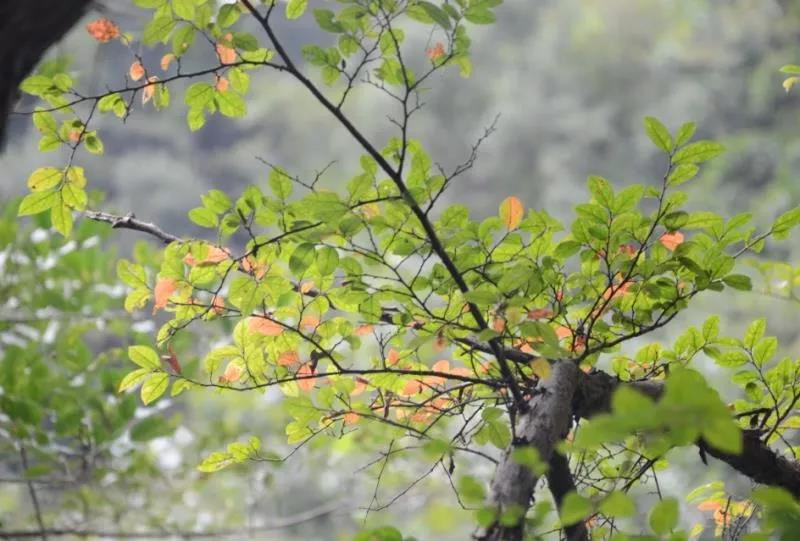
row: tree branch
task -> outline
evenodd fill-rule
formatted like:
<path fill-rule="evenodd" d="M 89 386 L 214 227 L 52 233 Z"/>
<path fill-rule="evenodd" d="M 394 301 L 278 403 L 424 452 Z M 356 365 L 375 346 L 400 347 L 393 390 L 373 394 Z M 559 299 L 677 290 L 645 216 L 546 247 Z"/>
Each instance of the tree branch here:
<path fill-rule="evenodd" d="M 565 497 L 569 492 L 577 490 L 574 480 L 569 468 L 569 464 L 567 458 L 559 452 L 554 452 L 550 458 L 549 469 L 547 475 L 548 486 L 560 513 L 563 501 Z M 586 524 L 582 521 L 564 527 L 567 541 L 587 541 L 589 540 Z"/>
<path fill-rule="evenodd" d="M 111 224 L 112 228 L 127 229 L 138 231 L 148 234 L 157 238 L 165 244 L 173 242 L 181 242 L 180 238 L 172 234 L 166 232 L 156 225 L 152 223 L 143 221 L 136 219 L 134 214 L 130 213 L 124 216 L 116 215 L 104 212 L 87 210 L 84 213 L 86 217 L 92 220 Z"/>
<path fill-rule="evenodd" d="M 800 463 L 788 459 L 775 452 L 761 439 L 761 432 L 757 430 L 743 430 L 743 448 L 741 454 L 737 455 L 726 453 L 714 448 L 703 439 L 696 441 L 696 446 L 703 452 L 724 462 L 734 469 L 757 483 L 784 488 L 796 498 L 800 498 Z M 582 374 L 573 406 L 576 416 L 587 418 L 610 410 L 611 396 L 616 388 L 623 385 L 634 389 L 654 399 L 660 398 L 664 390 L 664 381 L 647 380 L 625 383 L 603 372 L 596 372 L 588 375 Z"/>
<path fill-rule="evenodd" d="M 529 403 L 529 409 L 518 416 L 517 439 L 509 446 L 496 470 L 491 484 L 490 504 L 496 507 L 498 519 L 504 512 L 519 513 L 519 520 L 515 526 L 505 526 L 497 520 L 486 530 L 475 535 L 476 539 L 482 541 L 522 541 L 524 532 L 524 516 L 530 506 L 539 477 L 526 466 L 520 464 L 513 459 L 513 452 L 517 447 L 530 446 L 537 450 L 542 461 L 550 462 L 556 443 L 566 436 L 572 421 L 572 410 L 571 405 L 578 383 L 580 371 L 573 362 L 563 361 L 554 364 L 550 377 L 541 381 Z"/>

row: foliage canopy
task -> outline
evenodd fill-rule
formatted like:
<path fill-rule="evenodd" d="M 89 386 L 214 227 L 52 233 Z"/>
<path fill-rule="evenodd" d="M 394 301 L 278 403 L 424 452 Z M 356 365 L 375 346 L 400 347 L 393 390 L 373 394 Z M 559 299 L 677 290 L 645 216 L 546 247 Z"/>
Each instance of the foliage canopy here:
<path fill-rule="evenodd" d="M 746 530 L 750 539 L 797 535 L 800 486 L 790 432 L 798 427 L 795 405 L 800 397 L 800 358 L 777 358 L 778 342 L 757 318 L 742 337 L 725 336 L 717 316 L 684 330 L 672 344 L 648 342 L 633 353 L 624 346 L 672 323 L 698 300 L 752 289 L 751 278 L 737 264 L 760 253 L 767 242 L 786 240 L 800 220 L 800 208 L 789 209 L 760 231 L 746 214 L 728 216 L 690 209 L 684 186 L 725 149 L 717 142 L 695 138 L 695 123 L 688 122 L 671 131 L 655 118 L 645 117 L 643 128 L 662 157 L 663 173 L 651 182 L 617 187 L 601 176 L 588 177 L 588 196 L 569 225 L 511 195 L 501 201 L 496 215 L 478 221 L 464 205 L 437 206 L 443 193 L 473 166 L 491 125 L 459 165 L 441 167 L 413 135 L 413 121 L 440 70 L 454 68 L 467 78 L 471 73 L 469 29 L 493 22 L 501 0 L 345 0 L 309 13 L 331 39 L 290 52 L 279 36 L 310 10 L 307 0 L 221 3 L 210 0 L 135 0 L 151 17 L 140 36 L 129 35 L 107 18 L 86 25 L 91 38 L 131 50 L 124 83 L 98 94 L 85 95 L 63 61 L 46 63 L 20 87 L 42 101 L 31 114 L 43 152 L 68 147 L 68 162 L 36 168 L 17 210 L 79 242 L 108 232 L 93 222 L 144 232 L 165 245 L 157 254 L 144 248 L 116 263 L 116 274 L 128 290 L 119 307 L 163 322 L 153 336 L 131 332 L 116 313 L 113 326 L 126 342 L 127 370 L 101 368 L 122 350 L 96 356 L 77 338 L 88 329 L 75 324 L 50 343 L 63 355 L 64 370 L 102 370 L 105 393 L 116 390 L 114 404 L 79 405 L 82 388 L 55 371 L 35 375 L 46 354 L 31 341 L 4 352 L 2 404 L 18 453 L 36 447 L 44 459 L 48 441 L 95 427 L 90 440 L 99 445 L 129 429 L 131 439 L 149 439 L 175 430 L 175 423 L 151 416 L 131 426 L 137 393 L 144 406 L 187 393 L 263 393 L 277 388 L 286 444 L 297 448 L 310 442 L 330 448 L 343 439 L 382 453 L 380 471 L 405 454 L 441 470 L 459 504 L 472 511 L 480 539 L 540 538 L 554 529 L 577 539 L 685 539 L 701 530 L 687 531 L 677 499 L 664 495 L 653 501 L 628 495 L 658 482 L 656 474 L 671 467 L 667 453 L 675 447 L 698 446 L 703 461 L 715 456 L 763 486 L 746 499 L 733 500 L 720 482 L 697 488 L 686 498 L 714 515 L 717 536 Z M 98 211 L 79 160 L 82 151 L 101 156 L 106 148 L 92 122 L 96 115 L 114 115 L 123 121 L 143 108 L 165 109 L 182 100 L 189 131 L 204 129 L 210 115 L 245 117 L 254 73 L 285 72 L 331 114 L 364 152 L 357 169 L 343 182 L 301 178 L 283 166 L 268 164 L 267 178 L 234 195 L 218 188 L 201 195 L 187 219 L 208 232 L 199 238 L 179 238 L 148 222 Z M 34 310 L 41 304 L 90 317 L 116 303 L 94 291 L 107 280 L 110 255 L 92 246 L 80 249 L 55 278 L 67 281 L 73 272 L 86 290 L 25 301 Z M 280 463 L 282 453 L 244 435 L 197 462 L 199 472 L 210 473 L 244 462 Z M 394 135 L 381 143 L 369 139 L 347 112 L 368 89 L 388 96 Z M 702 374 L 700 357 L 714 361 L 738 390 L 716 389 Z M 190 335 L 223 329 L 226 339 L 195 358 Z M 6 250 L 52 252 L 61 241 L 18 246 L 11 228 L 4 233 Z M 357 539 L 403 539 L 400 529 L 367 527 Z M 540 492 L 532 502 L 537 481 L 545 475 L 557 508 Z M 475 461 L 497 466 L 493 476 L 471 471 Z M 141 46 L 159 50 L 160 62 L 144 61 Z M 16 296 L 35 291 L 33 284 L 12 283 Z M 420 47 L 419 33 L 430 34 L 428 44 Z"/>

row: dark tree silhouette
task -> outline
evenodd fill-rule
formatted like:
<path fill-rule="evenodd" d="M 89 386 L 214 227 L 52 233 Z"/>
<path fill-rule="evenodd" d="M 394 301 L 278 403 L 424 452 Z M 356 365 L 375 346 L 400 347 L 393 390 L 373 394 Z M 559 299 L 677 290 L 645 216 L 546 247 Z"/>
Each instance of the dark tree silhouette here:
<path fill-rule="evenodd" d="M 4 146 L 7 121 L 18 95 L 17 89 L 20 83 L 36 65 L 49 47 L 61 39 L 68 30 L 73 27 L 91 4 L 92 0 L 5 0 L 0 3 L 0 150 Z"/>

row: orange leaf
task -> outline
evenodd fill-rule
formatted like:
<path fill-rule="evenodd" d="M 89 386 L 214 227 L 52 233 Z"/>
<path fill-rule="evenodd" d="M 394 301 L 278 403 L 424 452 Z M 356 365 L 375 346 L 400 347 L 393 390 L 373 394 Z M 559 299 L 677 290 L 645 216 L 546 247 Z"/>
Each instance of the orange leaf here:
<path fill-rule="evenodd" d="M 432 371 L 438 372 L 442 372 L 446 373 L 450 371 L 450 364 L 448 360 L 438 360 L 432 367 Z"/>
<path fill-rule="evenodd" d="M 556 334 L 559 339 L 563 339 L 572 336 L 572 331 L 568 327 L 562 326 L 560 326 L 555 329 Z"/>
<path fill-rule="evenodd" d="M 701 503 L 696 508 L 701 511 L 715 511 L 721 508 L 723 506 L 720 502 L 712 500 L 708 500 Z"/>
<path fill-rule="evenodd" d="M 154 95 L 156 88 L 155 82 L 159 78 L 155 76 L 148 77 L 149 84 L 145 86 L 142 90 L 142 104 L 146 104 L 147 102 L 151 100 Z"/>
<path fill-rule="evenodd" d="M 297 377 L 306 377 L 306 379 L 298 379 L 297 383 L 300 389 L 304 391 L 310 391 L 314 388 L 316 383 L 315 378 L 310 378 L 307 376 L 311 376 L 315 373 L 311 364 L 309 363 L 304 363 L 299 369 L 297 373 Z"/>
<path fill-rule="evenodd" d="M 515 348 L 523 352 L 528 353 L 533 353 L 534 351 L 531 343 L 525 340 L 519 340 L 513 344 Z"/>
<path fill-rule="evenodd" d="M 608 300 L 620 297 L 628 292 L 633 282 L 630 280 L 618 285 L 613 285 L 605 290 L 603 294 L 603 299 Z"/>
<path fill-rule="evenodd" d="M 548 318 L 553 317 L 554 313 L 551 309 L 547 308 L 537 308 L 529 311 L 527 317 L 534 320 Z"/>
<path fill-rule="evenodd" d="M 313 281 L 308 281 L 301 284 L 299 289 L 302 294 L 306 294 L 314 288 L 315 284 Z"/>
<path fill-rule="evenodd" d="M 231 383 L 237 381 L 242 376 L 243 372 L 243 368 L 239 363 L 235 362 L 230 362 L 227 366 L 222 376 L 220 376 L 219 381 L 221 383 Z"/>
<path fill-rule="evenodd" d="M 668 250 L 673 251 L 684 241 L 684 235 L 677 231 L 670 233 L 665 233 L 661 236 L 659 240 L 663 246 L 665 246 Z"/>
<path fill-rule="evenodd" d="M 415 395 L 421 393 L 423 390 L 423 386 L 421 381 L 417 380 L 411 380 L 406 383 L 404 387 L 398 394 L 401 396 L 407 397 Z"/>
<path fill-rule="evenodd" d="M 456 376 L 471 377 L 473 376 L 472 372 L 468 369 L 464 367 L 454 367 L 449 371 L 450 373 L 451 374 Z"/>
<path fill-rule="evenodd" d="M 293 351 L 288 351 L 281 354 L 280 355 L 277 360 L 277 364 L 283 366 L 288 366 L 292 365 L 298 361 L 299 357 L 297 353 Z"/>
<path fill-rule="evenodd" d="M 445 360 L 439 360 L 431 367 L 431 371 L 435 372 L 450 373 L 450 365 L 449 361 Z M 431 386 L 443 385 L 446 383 L 446 379 L 441 376 L 426 376 L 424 379 L 424 383 Z"/>
<path fill-rule="evenodd" d="M 158 310 L 163 309 L 167 306 L 168 300 L 170 298 L 177 288 L 177 284 L 174 280 L 167 278 L 160 278 L 156 283 L 154 290 L 154 301 L 153 314 L 155 314 Z"/>
<path fill-rule="evenodd" d="M 136 61 L 131 64 L 129 71 L 129 76 L 133 81 L 137 81 L 141 79 L 145 74 L 145 70 L 143 66 L 140 61 Z"/>
<path fill-rule="evenodd" d="M 168 53 L 163 56 L 160 61 L 160 66 L 162 70 L 167 71 L 172 61 L 176 58 L 174 54 L 172 53 Z"/>
<path fill-rule="evenodd" d="M 369 383 L 367 379 L 360 377 L 355 377 L 355 386 L 349 395 L 356 396 L 362 394 L 367 388 L 368 383 Z"/>
<path fill-rule="evenodd" d="M 523 218 L 524 208 L 522 202 L 516 197 L 510 196 L 501 203 L 499 209 L 499 215 L 505 225 L 509 231 L 516 229 L 520 224 Z"/>
<path fill-rule="evenodd" d="M 219 77 L 218 75 L 216 83 L 215 88 L 218 92 L 223 93 L 227 92 L 229 88 L 229 80 L 224 77 Z"/>
<path fill-rule="evenodd" d="M 224 298 L 220 296 L 215 295 L 212 301 L 212 310 L 218 315 L 224 313 L 225 309 L 225 305 Z"/>
<path fill-rule="evenodd" d="M 368 334 L 372 332 L 373 328 L 373 325 L 368 324 L 364 324 L 356 328 L 355 333 L 358 336 L 363 336 Z"/>
<path fill-rule="evenodd" d="M 441 42 L 437 42 L 435 46 L 427 49 L 426 54 L 429 60 L 434 61 L 440 58 L 446 54 L 444 46 Z"/>
<path fill-rule="evenodd" d="M 315 329 L 320 323 L 320 319 L 318 317 L 311 315 L 307 315 L 309 316 L 304 316 L 300 322 L 300 327 L 307 328 L 305 329 L 311 330 Z"/>
<path fill-rule="evenodd" d="M 185 263 L 190 266 L 194 266 L 200 264 L 215 264 L 224 261 L 230 257 L 230 253 L 225 249 L 214 246 L 210 246 L 206 258 L 198 262 L 191 253 L 187 254 L 184 258 Z"/>
<path fill-rule="evenodd" d="M 221 64 L 232 64 L 236 62 L 236 50 L 223 44 L 219 43 L 216 46 L 216 51 L 219 58 Z"/>
<path fill-rule="evenodd" d="M 500 318 L 494 318 L 493 322 L 492 323 L 492 327 L 494 331 L 502 333 L 505 329 L 506 324 L 504 319 Z"/>
<path fill-rule="evenodd" d="M 248 255 L 241 262 L 242 269 L 247 273 L 251 275 L 260 280 L 266 274 L 267 270 L 267 266 L 254 258 Z"/>
<path fill-rule="evenodd" d="M 634 244 L 627 243 L 629 244 L 624 244 L 619 247 L 619 252 L 629 257 L 633 257 L 637 253 L 638 249 Z"/>
<path fill-rule="evenodd" d="M 117 38 L 120 36 L 120 29 L 114 22 L 106 18 L 101 18 L 87 24 L 86 27 L 87 31 L 91 37 L 100 42 L 105 43 Z"/>
<path fill-rule="evenodd" d="M 433 347 L 434 351 L 439 352 L 443 351 L 448 345 L 448 340 L 443 335 L 439 334 L 436 338 L 434 342 Z"/>
<path fill-rule="evenodd" d="M 351 411 L 350 411 L 343 416 L 344 424 L 347 425 L 352 425 L 357 423 L 360 419 L 360 417 L 358 413 Z"/>
<path fill-rule="evenodd" d="M 248 320 L 248 327 L 250 331 L 259 333 L 266 336 L 277 336 L 283 333 L 284 329 L 281 325 L 265 317 L 250 317 Z"/>
<path fill-rule="evenodd" d="M 390 349 L 387 356 L 387 364 L 391 365 L 392 366 L 396 365 L 400 360 L 400 358 L 399 354 L 396 350 L 392 349 Z"/>

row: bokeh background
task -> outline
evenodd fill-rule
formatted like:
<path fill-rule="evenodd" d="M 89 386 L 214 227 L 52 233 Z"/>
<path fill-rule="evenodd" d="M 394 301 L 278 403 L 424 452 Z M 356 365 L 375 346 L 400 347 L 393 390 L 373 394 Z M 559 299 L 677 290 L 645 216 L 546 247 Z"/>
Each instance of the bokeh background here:
<path fill-rule="evenodd" d="M 616 185 L 658 182 L 664 164 L 642 131 L 643 116 L 657 116 L 672 130 L 688 119 L 698 122 L 698 136 L 722 141 L 729 150 L 689 187 L 692 206 L 732 214 L 749 210 L 760 225 L 800 202 L 800 96 L 782 90 L 779 66 L 800 61 L 800 1 L 783 0 L 506 0 L 494 25 L 472 28 L 474 72 L 469 80 L 448 69 L 434 80 L 412 128 L 438 163 L 449 168 L 463 160 L 476 140 L 499 114 L 496 132 L 482 145 L 478 162 L 442 200 L 442 207 L 457 202 L 469 206 L 478 218 L 494 214 L 500 201 L 511 194 L 568 222 L 572 206 L 587 198 L 586 175 L 604 175 Z M 309 445 L 281 466 L 258 464 L 204 477 L 193 469 L 202 457 L 226 443 L 255 434 L 279 453 L 287 450 L 270 405 L 275 396 L 231 396 L 207 392 L 161 401 L 156 411 L 138 412 L 138 416 L 162 416 L 179 429 L 151 439 L 118 442 L 117 457 L 135 456 L 148 467 L 130 470 L 143 479 L 107 479 L 75 486 L 42 488 L 48 518 L 81 524 L 81 508 L 101 527 L 183 524 L 189 527 L 233 527 L 340 503 L 336 511 L 299 526 L 249 534 L 254 539 L 345 539 L 362 525 L 375 487 L 375 469 L 358 470 L 377 456 L 357 453 L 348 440 L 326 453 Z M 180 100 L 164 112 L 138 106 L 124 126 L 114 117 L 99 120 L 106 156 L 80 156 L 91 185 L 108 196 L 101 209 L 136 215 L 180 236 L 203 234 L 185 218 L 201 194 L 214 186 L 235 195 L 249 183 L 266 183 L 268 170 L 259 157 L 307 179 L 334 161 L 323 180 L 331 187 L 345 183 L 361 153 L 336 122 L 289 78 L 270 72 L 254 77 L 246 119 L 211 118 L 203 130 L 191 134 L 185 126 L 185 109 Z M 461 511 L 443 480 L 432 475 L 383 512 L 369 514 L 369 524 L 396 523 L 420 539 L 465 539 L 470 527 L 469 514 Z M 722 313 L 722 331 L 736 336 L 752 318 L 765 315 L 787 354 L 800 352 L 799 305 L 755 291 L 726 296 L 724 305 L 710 292 L 682 319 L 685 324 L 699 323 L 710 313 Z M 97 45 L 80 25 L 50 54 L 71 56 L 80 87 L 88 94 L 119 83 L 130 62 L 129 52 L 117 43 Z M 7 202 L 26 192 L 25 179 L 36 166 L 61 164 L 65 156 L 39 154 L 36 134 L 27 116 L 13 118 L 8 149 L 0 158 L 0 199 Z M 680 465 L 662 478 L 662 490 L 678 494 L 717 476 L 746 495 L 750 485 L 715 463 L 705 467 L 691 451 L 670 456 Z M 3 525 L 34 527 L 25 484 L 10 482 L 15 460 L 0 460 L 0 515 Z M 377 142 L 392 136 L 385 99 L 367 87 L 358 90 L 346 112 Z M 412 482 L 421 464 L 399 462 L 382 478 L 378 500 L 384 504 Z M 304 43 L 329 43 L 308 14 L 282 34 L 294 55 Z M 101 11 L 128 31 L 139 31 L 147 19 L 125 0 L 106 0 Z M 133 251 L 136 232 L 115 232 L 102 245 L 126 257 Z M 800 248 L 794 241 L 764 255 L 798 263 Z M 431 36 L 412 33 L 409 47 L 423 57 Z M 194 347 L 199 357 L 216 336 L 198 336 Z M 97 348 L 124 340 L 119 337 L 107 340 L 94 338 L 90 345 Z M 710 518 L 687 508 L 689 524 Z M 736 397 L 734 388 L 719 383 L 726 400 Z M 30 110 L 34 102 L 23 98 L 17 109 Z M 139 332 L 153 332 L 145 320 L 137 322 Z M 162 53 L 150 51 L 144 57 L 154 64 Z M 0 329 L 0 356 L 9 349 Z M 668 341 L 680 324 L 657 338 Z M 707 376 L 723 380 L 709 365 Z M 5 437 L 0 416 L 0 443 Z M 312 8 L 328 2 L 312 0 Z"/>

